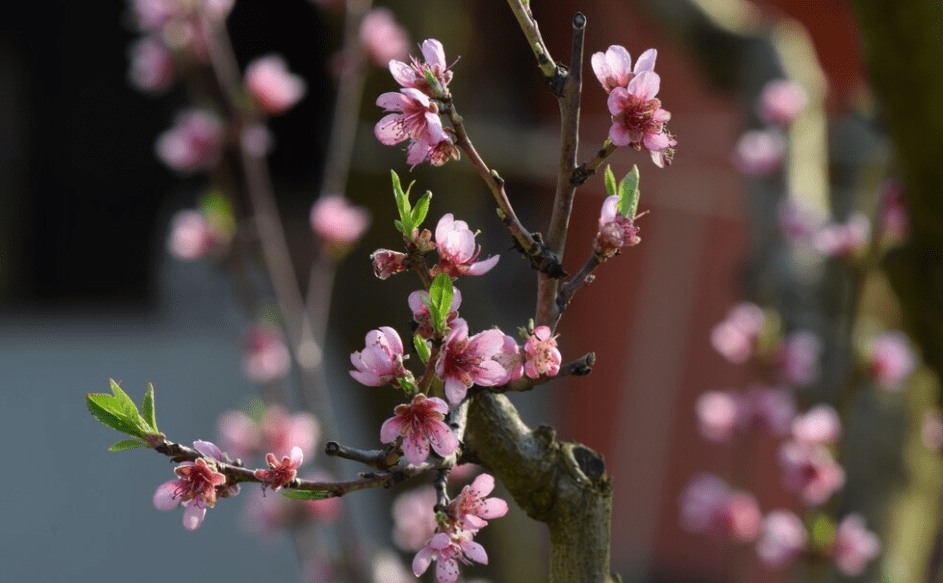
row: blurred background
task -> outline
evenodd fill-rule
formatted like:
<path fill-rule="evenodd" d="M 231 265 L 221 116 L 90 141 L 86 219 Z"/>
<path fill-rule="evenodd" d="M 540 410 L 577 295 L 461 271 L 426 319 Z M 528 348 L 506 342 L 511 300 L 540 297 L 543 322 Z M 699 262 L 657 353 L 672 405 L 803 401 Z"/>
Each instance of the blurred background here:
<path fill-rule="evenodd" d="M 736 303 L 749 300 L 778 313 L 784 330 L 812 330 L 822 339 L 822 374 L 799 401 L 838 403 L 862 330 L 914 327 L 882 274 L 867 279 L 841 261 L 796 255 L 780 232 L 780 210 L 787 197 L 843 222 L 857 209 L 874 216 L 886 178 L 916 179 L 919 168 L 899 163 L 889 131 L 907 131 L 879 106 L 881 89 L 869 85 L 862 30 L 851 2 L 840 0 L 593 0 L 542 2 L 530 2 L 554 58 L 567 59 L 574 11 L 587 15 L 580 160 L 587 160 L 605 140 L 611 122 L 604 93 L 589 69 L 589 55 L 619 43 L 634 56 L 657 47 L 662 101 L 679 144 L 673 166 L 659 170 L 644 152 L 618 151 L 609 161 L 620 178 L 636 163 L 641 171 L 641 243 L 600 268 L 597 280 L 577 295 L 557 330 L 565 361 L 595 350 L 598 364 L 589 378 L 564 379 L 512 397 L 530 425 L 552 424 L 562 439 L 578 441 L 603 454 L 614 483 L 612 563 L 625 582 L 832 580 L 843 576 L 813 562 L 771 569 L 760 563 L 750 545 L 684 528 L 678 502 L 694 475 L 709 471 L 754 494 L 763 514 L 775 508 L 801 509 L 800 498 L 783 487 L 776 453 L 781 439 L 756 432 L 738 445 L 708 441 L 699 433 L 695 405 L 705 391 L 743 390 L 763 377 L 756 367 L 733 364 L 710 345 L 711 332 Z M 138 35 L 127 2 L 108 0 L 91 9 L 82 3 L 20 4 L 0 28 L 0 364 L 8 404 L 0 410 L 6 480 L 0 505 L 4 579 L 114 581 L 128 579 L 300 580 L 304 576 L 289 537 L 244 529 L 242 500 L 222 501 L 196 533 L 182 530 L 179 513 L 158 513 L 150 503 L 154 488 L 173 477 L 168 461 L 148 452 L 107 453 L 116 436 L 85 413 L 84 393 L 105 392 L 112 377 L 137 401 L 153 381 L 161 430 L 172 440 L 215 439 L 218 415 L 250 404 L 259 390 L 243 373 L 244 335 L 259 313 L 249 313 L 220 261 L 180 261 L 166 251 L 174 213 L 195 206 L 208 185 L 205 175 L 177 176 L 155 157 L 155 141 L 189 100 L 183 87 L 143 95 L 129 84 L 129 52 Z M 462 280 L 462 313 L 474 329 L 524 326 L 535 302 L 535 275 L 512 249 L 484 187 L 467 160 L 409 169 L 401 148 L 380 145 L 371 133 L 381 114 L 374 97 L 397 88 L 386 70 L 373 66 L 366 76 L 345 196 L 374 217 L 367 235 L 338 266 L 324 351 L 339 435 L 321 435 L 360 447 L 376 447 L 376 429 L 395 401 L 349 379 L 347 361 L 369 330 L 385 324 L 407 332 L 406 296 L 418 286 L 407 275 L 381 282 L 373 276 L 368 254 L 378 247 L 396 248 L 389 169 L 434 195 L 428 223 L 451 211 L 481 232 L 482 257 L 500 253 L 503 259 L 487 277 Z M 521 222 L 538 232 L 546 227 L 555 179 L 559 113 L 513 16 L 501 0 L 422 2 L 391 0 L 374 3 L 389 8 L 415 44 L 431 37 L 442 41 L 455 78 L 450 88 L 478 151 L 502 175 Z M 860 390 L 849 401 L 843 453 L 847 487 L 828 512 L 861 512 L 881 541 L 882 555 L 863 572 L 862 581 L 932 581 L 940 489 L 938 454 L 920 440 L 923 416 L 937 404 L 937 379 L 920 366 L 903 391 Z M 343 36 L 343 11 L 329 2 L 237 0 L 227 22 L 240 68 L 261 55 L 278 52 L 307 84 L 307 94 L 288 114 L 270 120 L 272 180 L 298 276 L 304 282 L 318 251 L 307 217 L 324 178 Z M 768 81 L 787 78 L 804 88 L 808 101 L 769 170 L 751 168 L 736 151 L 743 132 L 764 127 L 755 105 Z M 466 571 L 498 581 L 542 580 L 546 571 L 544 529 L 515 509 L 491 534 L 492 567 Z M 598 177 L 578 191 L 564 266 L 574 274 L 589 255 L 605 188 Z M 391 492 L 365 491 L 342 500 L 355 530 L 378 547 L 389 546 Z M 912 261 L 935 283 L 910 282 L 937 307 L 938 260 Z M 919 15 L 924 4 L 903 2 L 891 10 Z M 926 147 L 937 142 L 933 116 L 927 118 Z M 933 8 L 919 29 L 941 30 Z M 360 469 L 343 463 L 338 472 L 350 478 Z M 856 7 L 868 24 L 872 2 Z"/>

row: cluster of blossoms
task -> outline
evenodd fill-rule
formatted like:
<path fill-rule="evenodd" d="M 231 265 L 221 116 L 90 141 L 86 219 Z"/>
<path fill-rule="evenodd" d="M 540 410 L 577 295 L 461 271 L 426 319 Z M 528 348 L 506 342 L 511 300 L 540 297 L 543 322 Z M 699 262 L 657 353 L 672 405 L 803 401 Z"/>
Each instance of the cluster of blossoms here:
<path fill-rule="evenodd" d="M 188 530 L 197 530 L 205 518 L 207 508 L 214 507 L 218 498 L 231 496 L 237 494 L 239 490 L 238 484 L 228 484 L 225 475 L 217 471 L 217 462 L 230 463 L 228 457 L 213 443 L 205 441 L 195 441 L 194 447 L 203 457 L 197 459 L 193 462 L 183 462 L 175 469 L 178 479 L 166 482 L 157 488 L 153 497 L 154 506 L 159 510 L 165 511 L 174 509 L 183 504 L 187 505 L 183 517 L 183 525 Z"/>
<path fill-rule="evenodd" d="M 440 106 L 449 100 L 448 85 L 452 77 L 445 59 L 444 47 L 437 39 L 426 39 L 421 46 L 424 62 L 412 57 L 410 64 L 395 59 L 389 60 L 389 68 L 393 77 L 402 87 L 399 92 L 382 93 L 378 98 L 376 104 L 388 112 L 375 126 L 375 134 L 378 140 L 385 145 L 395 145 L 408 139 L 407 162 L 414 166 L 426 161 L 438 167 L 451 159 L 457 159 L 459 155 L 452 134 L 443 126 L 439 116 Z"/>

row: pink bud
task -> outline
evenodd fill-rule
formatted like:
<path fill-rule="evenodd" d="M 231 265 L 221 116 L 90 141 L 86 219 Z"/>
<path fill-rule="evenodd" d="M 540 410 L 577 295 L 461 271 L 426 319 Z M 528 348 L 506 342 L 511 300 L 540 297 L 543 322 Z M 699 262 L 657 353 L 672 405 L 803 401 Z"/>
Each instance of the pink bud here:
<path fill-rule="evenodd" d="M 799 84 L 783 79 L 777 79 L 767 83 L 761 94 L 758 106 L 758 112 L 761 118 L 771 124 L 785 126 L 792 122 L 807 103 L 807 96 L 805 91 Z"/>
<path fill-rule="evenodd" d="M 349 247 L 358 241 L 363 235 L 370 223 L 370 215 L 366 208 L 353 206 L 341 195 L 325 195 L 318 199 L 312 207 L 310 215 L 310 222 L 315 235 L 333 248 L 338 249 Z"/>
<path fill-rule="evenodd" d="M 869 352 L 869 368 L 876 381 L 889 390 L 900 390 L 915 366 L 915 358 L 910 348 L 906 337 L 902 332 L 892 331 L 879 335 L 872 341 Z"/>
<path fill-rule="evenodd" d="M 285 112 L 301 99 L 306 92 L 306 83 L 302 78 L 289 72 L 286 63 L 283 58 L 277 55 L 267 55 L 252 62 L 248 65 L 245 75 L 245 82 L 248 91 L 262 110 L 271 115 L 278 115 Z"/>
<path fill-rule="evenodd" d="M 173 81 L 175 68 L 173 57 L 165 45 L 152 36 L 145 36 L 132 46 L 130 54 L 131 58 L 131 68 L 129 72 L 129 80 L 139 90 L 147 92 L 158 92 L 167 88 Z"/>
<path fill-rule="evenodd" d="M 729 441 L 732 437 L 740 418 L 738 399 L 734 394 L 728 391 L 711 391 L 701 395 L 698 399 L 696 405 L 696 411 L 699 429 L 702 435 L 708 440 L 722 442 Z"/>

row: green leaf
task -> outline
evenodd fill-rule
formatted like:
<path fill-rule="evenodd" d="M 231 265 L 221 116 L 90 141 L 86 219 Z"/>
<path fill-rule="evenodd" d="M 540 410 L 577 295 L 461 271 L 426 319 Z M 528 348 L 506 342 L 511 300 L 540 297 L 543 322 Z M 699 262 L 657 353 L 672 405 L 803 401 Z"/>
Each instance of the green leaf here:
<path fill-rule="evenodd" d="M 140 416 L 137 406 L 133 401 L 120 387 L 117 382 L 110 378 L 110 387 L 119 406 L 125 413 L 127 418 L 132 422 Z"/>
<path fill-rule="evenodd" d="M 617 189 L 616 180 L 613 172 L 611 168 L 611 165 L 607 165 L 605 173 L 605 184 L 608 196 L 612 196 L 617 194 Z"/>
<path fill-rule="evenodd" d="M 633 165 L 633 169 L 622 181 L 619 186 L 619 211 L 623 216 L 634 219 L 636 215 L 640 194 L 639 187 L 640 175 L 637 165 Z"/>
<path fill-rule="evenodd" d="M 427 364 L 430 357 L 430 350 L 426 342 L 426 340 L 417 334 L 413 336 L 413 343 L 422 364 Z"/>
<path fill-rule="evenodd" d="M 399 178 L 396 172 L 391 170 L 393 189 L 395 199 L 400 218 L 402 222 L 404 235 L 407 234 L 406 228 L 408 228 L 410 233 L 412 229 L 411 218 L 411 206 L 408 199 L 408 190 L 404 192 Z"/>
<path fill-rule="evenodd" d="M 430 286 L 429 292 L 430 296 L 430 313 L 436 332 L 441 333 L 444 329 L 444 325 L 446 321 L 452 301 L 453 295 L 453 289 L 451 278 L 445 273 L 440 273 L 435 278 Z"/>
<path fill-rule="evenodd" d="M 143 399 L 142 406 L 144 419 L 156 435 L 159 431 L 156 423 L 156 417 L 154 403 L 154 388 L 152 383 L 148 383 L 146 392 Z"/>
<path fill-rule="evenodd" d="M 286 498 L 302 500 L 322 500 L 333 496 L 332 492 L 325 490 L 297 490 L 295 491 L 286 491 L 282 493 Z"/>
<path fill-rule="evenodd" d="M 418 228 L 426 218 L 429 208 L 430 202 L 432 195 L 431 191 L 427 191 L 417 202 L 411 213 L 412 225 L 413 228 Z"/>
<path fill-rule="evenodd" d="M 127 440 L 122 440 L 116 443 L 109 448 L 108 451 L 113 452 L 123 451 L 143 447 L 148 447 L 148 444 L 139 440 L 133 439 Z"/>
<path fill-rule="evenodd" d="M 121 432 L 137 437 L 145 438 L 145 434 L 139 427 L 136 419 L 129 419 L 115 397 L 105 394 L 90 393 L 86 395 L 87 406 L 91 414 L 104 425 Z"/>
<path fill-rule="evenodd" d="M 394 225 L 398 231 L 404 235 L 408 235 L 408 233 L 406 229 L 406 227 L 403 223 L 403 222 L 397 219 L 398 220 L 394 220 Z"/>

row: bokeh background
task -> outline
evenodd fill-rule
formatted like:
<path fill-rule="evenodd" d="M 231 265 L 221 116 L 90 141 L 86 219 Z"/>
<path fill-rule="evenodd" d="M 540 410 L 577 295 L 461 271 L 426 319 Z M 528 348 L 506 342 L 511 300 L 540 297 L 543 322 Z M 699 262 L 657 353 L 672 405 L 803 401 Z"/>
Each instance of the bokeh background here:
<path fill-rule="evenodd" d="M 113 377 L 136 399 L 154 382 L 161 430 L 178 442 L 213 438 L 217 414 L 245 403 L 256 391 L 240 372 L 242 335 L 248 321 L 222 270 L 209 263 L 176 261 L 165 252 L 170 219 L 177 210 L 192 206 L 206 181 L 174 176 L 154 157 L 154 141 L 187 99 L 180 89 L 153 98 L 136 92 L 127 84 L 128 48 L 134 38 L 124 1 L 19 5 L 0 27 L 0 369 L 6 404 L 0 410 L 5 476 L 0 513 L 4 581 L 116 581 L 301 579 L 301 570 L 286 536 L 263 540 L 240 527 L 240 502 L 222 501 L 194 534 L 181 529 L 179 513 L 158 513 L 150 504 L 154 487 L 172 477 L 170 463 L 146 452 L 107 453 L 116 437 L 86 414 L 83 394 L 104 391 Z M 749 453 L 704 441 L 697 433 L 693 403 L 703 391 L 744 386 L 750 372 L 726 361 L 709 346 L 710 329 L 742 298 L 773 297 L 779 266 L 767 246 L 782 188 L 738 173 L 731 157 L 740 134 L 758 124 L 753 104 L 766 81 L 787 75 L 806 86 L 810 99 L 803 153 L 816 156 L 809 165 L 790 168 L 789 180 L 840 216 L 877 198 L 876 185 L 894 163 L 894 151 L 866 74 L 861 37 L 852 4 L 842 0 L 695 1 L 689 0 L 531 2 L 550 50 L 558 59 L 568 54 L 571 16 L 578 9 L 588 17 L 580 160 L 603 142 L 609 125 L 605 96 L 588 69 L 588 55 L 619 43 L 635 55 L 656 46 L 663 102 L 679 145 L 674 165 L 661 171 L 643 154 L 619 151 L 610 161 L 620 177 L 637 163 L 642 171 L 642 244 L 601 268 L 594 284 L 579 293 L 558 329 L 565 359 L 595 350 L 598 362 L 591 377 L 562 380 L 514 397 L 529 424 L 552 423 L 563 436 L 603 453 L 615 484 L 612 561 L 624 581 L 780 581 L 789 574 L 764 571 L 744 548 L 683 531 L 678 520 L 678 496 L 694 474 L 705 471 L 747 474 L 764 509 L 797 504 L 779 485 L 773 440 L 760 440 Z M 377 390 L 357 385 L 346 375 L 348 353 L 362 348 L 364 332 L 383 324 L 406 330 L 406 299 L 415 282 L 373 279 L 368 256 L 372 249 L 396 245 L 388 177 L 390 167 L 434 193 L 431 220 L 452 211 L 478 229 L 485 254 L 503 254 L 494 272 L 463 285 L 463 313 L 475 327 L 524 325 L 535 301 L 535 276 L 513 252 L 481 184 L 467 160 L 409 170 L 400 149 L 381 146 L 372 135 L 376 94 L 395 89 L 386 71 L 375 70 L 367 77 L 347 197 L 372 211 L 374 227 L 338 270 L 327 346 L 332 394 L 346 433 L 332 438 L 370 448 L 376 424 L 389 406 L 375 407 Z M 522 221 L 537 231 L 547 222 L 555 172 L 558 111 L 509 10 L 501 0 L 425 2 L 394 0 L 378 3 L 390 7 L 415 41 L 438 37 L 455 63 L 452 92 L 481 155 L 503 175 Z M 305 274 L 315 251 L 307 216 L 320 184 L 334 100 L 334 70 L 341 18 L 304 0 L 238 0 L 228 23 L 240 64 L 271 51 L 281 53 L 308 84 L 308 95 L 291 113 L 270 122 L 276 144 L 269 161 L 298 273 Z M 858 502 L 884 542 L 903 521 L 895 503 L 915 480 L 901 453 L 914 434 L 910 400 L 862 402 L 858 471 L 851 467 L 846 505 Z M 544 545 L 542 527 L 513 511 L 489 547 L 496 566 L 479 572 L 500 581 L 542 580 Z M 604 191 L 600 179 L 579 190 L 565 264 L 574 273 L 589 252 Z M 366 491 L 343 500 L 361 531 L 385 542 L 390 525 L 388 492 Z M 807 326 L 829 330 L 843 279 L 826 276 L 819 282 L 820 300 L 785 298 Z M 918 581 L 886 559 L 868 571 L 865 580 Z M 901 325 L 896 306 L 882 295 L 869 304 L 888 326 Z M 926 548 L 937 534 L 931 527 L 914 526 L 901 548 Z M 917 512 L 933 518 L 939 514 L 931 483 Z"/>

